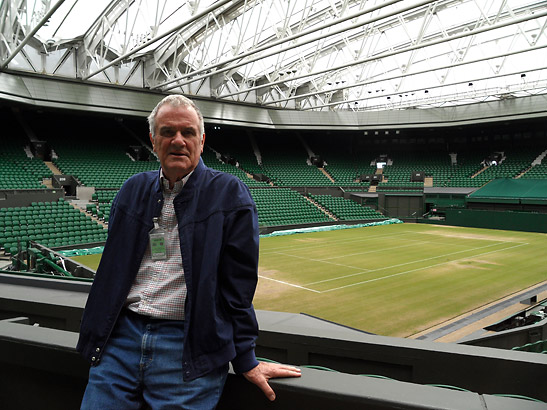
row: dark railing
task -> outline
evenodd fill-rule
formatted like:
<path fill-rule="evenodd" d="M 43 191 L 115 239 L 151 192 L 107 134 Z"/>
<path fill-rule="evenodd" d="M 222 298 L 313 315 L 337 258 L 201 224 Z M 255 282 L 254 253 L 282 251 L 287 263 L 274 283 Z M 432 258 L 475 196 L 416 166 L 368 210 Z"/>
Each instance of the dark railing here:
<path fill-rule="evenodd" d="M 547 392 L 547 355 L 482 347 L 404 339 L 372 335 L 302 315 L 258 311 L 258 317 L 261 328 L 256 353 L 263 358 L 302 366 L 302 378 L 271 380 L 278 399 L 270 404 L 258 389 L 239 376 L 230 374 L 218 409 L 260 410 L 265 409 L 460 409 L 520 410 L 547 409 Z M 77 318 L 81 314 L 87 295 L 88 284 L 76 283 L 64 284 L 61 280 L 46 283 L 41 278 L 15 278 L 0 274 L 0 401 L 2 409 L 77 409 L 86 384 L 88 367 L 75 351 L 77 336 Z"/>

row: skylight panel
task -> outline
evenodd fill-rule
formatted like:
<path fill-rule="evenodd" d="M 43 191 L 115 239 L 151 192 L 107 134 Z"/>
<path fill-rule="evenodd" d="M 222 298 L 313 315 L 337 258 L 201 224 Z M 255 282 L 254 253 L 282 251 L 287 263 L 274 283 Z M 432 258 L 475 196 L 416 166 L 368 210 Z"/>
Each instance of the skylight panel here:
<path fill-rule="evenodd" d="M 36 36 L 44 42 L 51 40 L 67 40 L 82 36 L 98 17 L 104 8 L 109 4 L 110 0 L 95 0 L 91 1 L 71 0 L 66 0 L 51 17 L 46 24 L 39 29 Z M 46 14 L 47 10 L 44 2 L 40 0 L 28 0 L 26 12 L 31 12 L 34 22 L 33 26 L 37 23 L 39 18 Z"/>

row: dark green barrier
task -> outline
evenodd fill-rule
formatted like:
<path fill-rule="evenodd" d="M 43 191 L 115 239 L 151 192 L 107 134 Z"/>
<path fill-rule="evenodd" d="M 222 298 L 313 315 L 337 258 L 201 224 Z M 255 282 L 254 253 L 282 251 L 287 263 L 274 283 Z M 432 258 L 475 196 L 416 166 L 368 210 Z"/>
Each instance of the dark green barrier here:
<path fill-rule="evenodd" d="M 446 224 L 450 225 L 481 228 L 510 230 L 547 233 L 547 214 L 534 213 L 530 212 L 496 211 L 461 209 L 454 209 L 452 210 L 446 209 Z"/>

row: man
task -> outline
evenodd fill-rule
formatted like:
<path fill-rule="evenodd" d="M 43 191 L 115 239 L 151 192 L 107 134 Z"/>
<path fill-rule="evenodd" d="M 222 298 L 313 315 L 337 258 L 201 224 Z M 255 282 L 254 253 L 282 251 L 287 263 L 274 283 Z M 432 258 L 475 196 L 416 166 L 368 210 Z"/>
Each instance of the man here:
<path fill-rule="evenodd" d="M 82 409 L 136 409 L 146 405 L 153 408 L 213 409 L 218 402 L 227 376 L 229 361 L 235 371 L 260 387 L 271 401 L 276 396 L 268 384 L 270 377 L 299 377 L 299 368 L 256 361 L 254 350 L 258 328 L 252 304 L 257 278 L 258 254 L 258 227 L 256 207 L 246 186 L 235 177 L 207 168 L 200 159 L 205 139 L 203 117 L 193 102 L 183 96 L 173 95 L 161 100 L 149 116 L 150 138 L 161 165 L 160 171 L 140 173 L 128 179 L 113 201 L 110 217 L 108 238 L 85 309 L 77 348 L 91 364 L 88 384 L 82 403 Z"/>

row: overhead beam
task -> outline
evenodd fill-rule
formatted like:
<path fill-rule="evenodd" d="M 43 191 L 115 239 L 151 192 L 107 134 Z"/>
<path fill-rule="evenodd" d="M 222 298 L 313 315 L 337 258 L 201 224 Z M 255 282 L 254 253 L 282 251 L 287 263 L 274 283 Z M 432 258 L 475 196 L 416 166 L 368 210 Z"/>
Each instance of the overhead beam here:
<path fill-rule="evenodd" d="M 181 29 L 185 26 L 191 23 L 212 12 L 230 2 L 232 0 L 219 0 L 211 6 L 196 14 L 175 27 L 163 33 L 135 48 L 131 51 L 115 59 L 109 63 L 83 78 L 83 80 L 87 80 L 92 77 L 102 72 L 112 66 L 128 58 L 141 50 Z"/>
<path fill-rule="evenodd" d="M 349 89 L 359 87 L 376 83 L 380 81 L 387 81 L 428 73 L 432 71 L 447 69 L 490 60 L 528 52 L 547 48 L 547 44 L 540 46 L 536 46 L 529 48 L 490 56 L 486 56 L 481 58 L 449 64 L 442 66 L 426 69 L 410 73 L 404 73 L 397 75 L 383 78 L 376 80 L 368 80 L 362 81 L 349 85 L 330 88 L 327 90 L 321 90 L 293 96 L 284 99 L 263 103 L 264 106 L 295 99 L 301 99 L 320 94 L 324 94 L 326 92 L 333 92 L 345 89 Z M 348 100 L 351 102 L 365 100 L 365 99 Z M 472 82 L 477 80 L 468 80 Z"/>
<path fill-rule="evenodd" d="M 376 60 L 381 59 L 406 52 L 436 45 L 462 38 L 472 36 L 486 32 L 526 21 L 547 16 L 547 11 L 539 13 L 525 16 L 502 23 L 500 23 L 490 26 L 484 27 L 467 32 L 460 33 L 448 38 L 443 38 L 425 43 L 415 45 L 399 50 L 390 51 L 377 55 L 346 63 L 309 73 L 295 76 L 287 80 L 278 80 L 258 86 L 251 87 L 239 92 L 219 96 L 219 98 L 235 96 L 240 93 L 280 84 L 295 80 L 335 71 Z"/>
<path fill-rule="evenodd" d="M 437 0 L 425 0 L 418 3 L 372 19 L 341 28 L 332 32 L 309 39 L 304 42 L 264 54 L 258 55 L 258 53 L 284 43 L 289 43 L 299 38 L 358 17 L 396 3 L 402 0 L 391 0 L 378 6 L 371 7 L 325 24 L 302 31 L 293 35 L 281 38 L 277 40 L 222 61 L 170 80 L 156 86 L 155 88 L 160 88 L 173 83 L 212 69 L 223 66 L 237 60 L 240 60 L 252 55 L 256 55 L 256 57 L 216 70 L 203 76 L 196 77 L 172 87 L 163 89 L 168 90 L 208 77 L 213 74 L 231 70 L 258 60 L 296 48 L 324 38 L 330 37 L 361 26 L 367 24 L 389 17 L 432 2 Z"/>
<path fill-rule="evenodd" d="M 441 85 L 427 87 L 427 90 L 432 90 L 449 86 L 453 86 L 470 82 L 474 82 L 505 77 L 522 74 L 521 70 L 509 73 L 471 78 L 466 79 L 449 83 L 445 83 Z M 333 106 L 369 100 L 373 98 L 357 98 L 331 103 L 325 103 L 307 108 L 304 108 L 300 111 L 305 111 L 320 108 L 325 108 Z M 423 90 L 423 86 L 422 88 L 409 89 L 403 93 L 406 94 Z M 489 94 L 487 95 L 476 92 L 473 98 L 484 97 L 489 95 L 495 97 L 496 95 Z M 392 97 L 401 93 L 396 92 L 395 93 L 382 95 L 381 97 Z M 454 100 L 452 95 L 447 95 L 443 98 L 448 101 L 454 101 Z M 545 70 L 545 68 L 539 68 L 531 70 L 527 70 L 528 73 L 538 71 Z M 539 47 L 542 48 L 547 47 L 547 46 Z M 328 91 L 330 94 L 331 90 Z"/>
<path fill-rule="evenodd" d="M 87 49 L 92 52 L 103 39 L 99 32 L 106 19 L 108 23 L 117 21 L 120 16 L 129 9 L 129 8 L 134 2 L 134 0 L 126 1 L 122 4 L 119 0 L 113 0 L 101 15 L 97 18 L 84 35 L 84 43 Z"/>
<path fill-rule="evenodd" d="M 39 30 L 50 18 L 55 12 L 64 2 L 66 0 L 58 0 L 56 4 L 51 8 L 37 24 L 25 37 L 19 44 L 10 54 L 5 61 L 2 62 L 0 66 L 0 71 L 6 68 L 8 64 L 12 61 L 28 42 L 34 38 L 34 36 Z"/>

